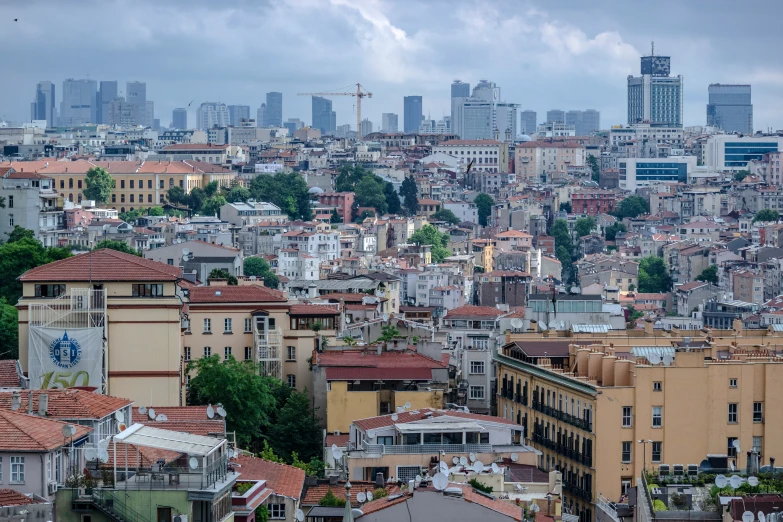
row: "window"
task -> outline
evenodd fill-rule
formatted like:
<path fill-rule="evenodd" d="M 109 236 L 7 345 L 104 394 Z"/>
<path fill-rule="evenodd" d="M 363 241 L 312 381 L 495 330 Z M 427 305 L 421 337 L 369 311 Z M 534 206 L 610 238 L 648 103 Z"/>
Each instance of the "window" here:
<path fill-rule="evenodd" d="M 662 427 L 662 406 L 652 406 L 652 427 Z"/>
<path fill-rule="evenodd" d="M 268 507 L 269 514 L 269 518 L 274 519 L 286 519 L 285 504 L 270 504 L 266 507 Z"/>
<path fill-rule="evenodd" d="M 163 297 L 163 284 L 132 284 L 132 297 Z"/>
<path fill-rule="evenodd" d="M 62 284 L 45 284 L 41 285 L 37 284 L 35 286 L 35 297 L 57 297 L 64 294 L 66 289 L 66 285 Z"/>
<path fill-rule="evenodd" d="M 392 436 L 379 436 L 377 437 L 376 438 L 376 443 L 380 445 L 386 445 L 390 446 L 394 445 L 394 437 Z"/>
<path fill-rule="evenodd" d="M 729 382 L 729 386 L 732 388 L 736 388 L 737 386 L 737 379 L 735 378 L 730 378 Z"/>
<path fill-rule="evenodd" d="M 626 406 L 622 408 L 622 427 L 632 427 L 632 406 Z"/>
<path fill-rule="evenodd" d="M 737 455 L 737 450 L 735 446 L 734 445 L 738 438 L 734 437 L 728 437 L 727 442 L 727 455 L 730 457 L 736 457 Z"/>
<path fill-rule="evenodd" d="M 152 181 L 151 179 L 147 181 L 147 187 L 148 189 L 152 189 Z"/>
<path fill-rule="evenodd" d="M 130 180 L 130 189 L 134 189 L 134 180 Z"/>
<path fill-rule="evenodd" d="M 152 194 L 148 194 L 147 198 L 147 202 L 150 203 L 154 202 L 152 200 L 153 197 Z"/>
<path fill-rule="evenodd" d="M 251 333 L 252 331 L 252 318 L 245 318 L 244 321 L 244 332 L 247 333 Z"/>
<path fill-rule="evenodd" d="M 252 356 L 253 352 L 252 347 L 248 346 L 244 348 L 244 357 L 245 361 L 252 360 Z"/>
<path fill-rule="evenodd" d="M 10 227 L 14 227 L 14 216 L 13 214 L 9 214 L 9 225 Z"/>
<path fill-rule="evenodd" d="M 287 346 L 286 356 L 286 360 L 289 361 L 295 361 L 296 359 L 296 347 L 294 346 Z"/>
<path fill-rule="evenodd" d="M 484 374 L 485 372 L 485 365 L 484 361 L 471 361 L 470 364 L 470 374 Z"/>
<path fill-rule="evenodd" d="M 11 195 L 9 196 L 8 197 L 8 208 L 13 208 L 14 206 L 14 197 L 15 196 Z"/>
<path fill-rule="evenodd" d="M 728 403 L 728 423 L 732 424 L 736 424 L 738 421 L 738 403 Z"/>
<path fill-rule="evenodd" d="M 661 462 L 662 456 L 662 441 L 654 441 L 652 444 L 652 450 L 651 461 L 657 463 Z"/>
<path fill-rule="evenodd" d="M 757 452 L 762 454 L 762 450 L 763 442 L 762 436 L 753 436 L 752 439 L 752 450 Z M 0 460 L 0 466 L 2 462 Z M 0 481 L 2 477 L 0 475 Z"/>
<path fill-rule="evenodd" d="M 116 203 L 116 194 L 112 194 L 111 197 L 111 201 L 112 203 Z"/>
<path fill-rule="evenodd" d="M 232 322 L 233 322 L 232 318 L 225 318 L 224 321 L 224 333 L 232 333 Z"/>
<path fill-rule="evenodd" d="M 11 470 L 11 484 L 24 484 L 25 480 L 25 457 L 17 456 L 10 456 Z"/>
<path fill-rule="evenodd" d="M 120 184 L 120 188 L 123 189 L 125 188 L 125 180 L 121 180 Z"/>
<path fill-rule="evenodd" d="M 660 381 L 657 381 L 653 382 L 653 391 L 658 391 L 656 392 L 662 391 L 662 384 Z"/>
<path fill-rule="evenodd" d="M 204 333 L 211 333 L 211 319 L 207 318 L 206 317 L 203 321 L 203 329 Z"/>
<path fill-rule="evenodd" d="M 228 360 L 232 355 L 232 347 L 228 346 L 226 347 L 224 347 L 224 360 Z"/>
<path fill-rule="evenodd" d="M 632 441 L 622 441 L 622 463 L 631 463 L 631 455 Z"/>
<path fill-rule="evenodd" d="M 477 400 L 483 400 L 485 397 L 484 388 L 486 387 L 482 386 L 470 386 L 470 399 Z"/>
<path fill-rule="evenodd" d="M 2 462 L 2 457 L 0 457 L 0 482 L 1 484 L 3 479 L 2 472 L 2 467 L 3 469 Z"/>
<path fill-rule="evenodd" d="M 184 346 L 184 360 L 186 361 L 190 361 L 191 359 L 191 347 L 186 346 L 185 348 Z"/>
<path fill-rule="evenodd" d="M 296 375 L 292 374 L 288 374 L 287 377 L 287 381 L 288 385 L 292 388 L 296 388 Z"/>
<path fill-rule="evenodd" d="M 421 470 L 421 466 L 397 466 L 397 480 L 403 482 L 407 484 L 410 480 L 414 480 Z"/>
<path fill-rule="evenodd" d="M 763 402 L 753 402 L 753 422 L 763 422 Z"/>
<path fill-rule="evenodd" d="M 211 355 L 211 347 L 207 346 L 205 347 L 204 348 L 204 357 L 210 357 Z"/>

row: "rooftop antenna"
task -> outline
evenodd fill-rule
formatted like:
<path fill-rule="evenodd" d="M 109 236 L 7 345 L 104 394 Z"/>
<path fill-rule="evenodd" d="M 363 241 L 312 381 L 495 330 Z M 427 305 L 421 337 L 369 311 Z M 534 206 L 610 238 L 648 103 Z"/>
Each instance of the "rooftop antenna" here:
<path fill-rule="evenodd" d="M 654 56 L 654 41 L 651 41 L 651 56 Z"/>

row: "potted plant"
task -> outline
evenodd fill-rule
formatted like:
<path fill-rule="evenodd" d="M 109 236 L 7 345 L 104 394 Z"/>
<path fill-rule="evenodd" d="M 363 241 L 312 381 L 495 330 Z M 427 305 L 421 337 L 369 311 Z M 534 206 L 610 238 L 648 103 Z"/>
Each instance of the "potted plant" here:
<path fill-rule="evenodd" d="M 97 482 L 96 478 L 91 475 L 90 471 L 86 468 L 84 468 L 83 473 L 83 478 L 82 480 L 86 495 L 92 495 L 92 490 L 97 486 Z"/>
<path fill-rule="evenodd" d="M 101 468 L 101 475 L 102 483 L 104 488 L 114 488 L 114 474 L 112 469 L 108 468 Z"/>

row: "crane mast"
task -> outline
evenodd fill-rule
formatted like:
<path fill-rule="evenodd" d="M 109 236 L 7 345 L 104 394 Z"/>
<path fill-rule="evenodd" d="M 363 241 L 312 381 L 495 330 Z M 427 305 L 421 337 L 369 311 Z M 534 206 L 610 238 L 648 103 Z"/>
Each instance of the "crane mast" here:
<path fill-rule="evenodd" d="M 358 82 L 356 85 L 356 92 L 324 92 L 302 93 L 297 94 L 301 96 L 322 96 L 326 97 L 331 96 L 351 96 L 357 98 L 356 105 L 356 112 L 357 122 L 356 126 L 357 142 L 362 140 L 361 123 L 362 120 L 361 115 L 362 99 L 365 97 L 371 98 L 373 94 L 370 92 L 363 90 L 363 86 Z"/>

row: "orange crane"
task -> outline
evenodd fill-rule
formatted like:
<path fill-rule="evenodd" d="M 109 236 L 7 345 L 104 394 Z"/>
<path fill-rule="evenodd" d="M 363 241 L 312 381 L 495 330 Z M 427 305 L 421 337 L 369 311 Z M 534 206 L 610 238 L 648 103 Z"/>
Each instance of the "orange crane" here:
<path fill-rule="evenodd" d="M 357 98 L 356 106 L 357 126 L 356 124 L 357 142 L 361 140 L 362 136 L 361 129 L 361 109 L 362 99 L 365 97 L 371 98 L 373 93 L 363 90 L 362 84 L 356 83 L 356 92 L 330 92 L 308 93 L 297 93 L 301 96 L 352 96 Z"/>

